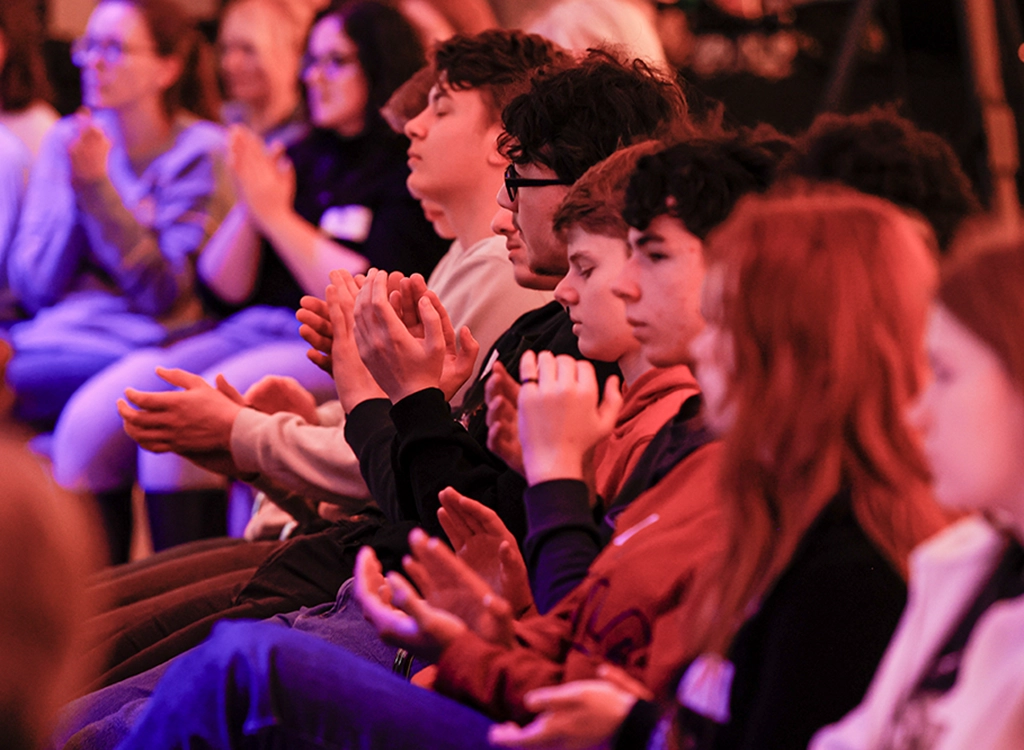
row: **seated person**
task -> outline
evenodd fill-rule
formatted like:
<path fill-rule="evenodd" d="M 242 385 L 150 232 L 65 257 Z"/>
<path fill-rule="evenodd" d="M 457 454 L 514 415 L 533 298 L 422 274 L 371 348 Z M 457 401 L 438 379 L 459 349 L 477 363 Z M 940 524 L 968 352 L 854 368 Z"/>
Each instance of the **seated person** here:
<path fill-rule="evenodd" d="M 204 374 L 211 382 L 219 372 L 243 391 L 269 372 L 295 378 L 324 401 L 333 391 L 331 380 L 309 365 L 293 317 L 303 293 L 322 293 L 329 269 L 343 266 L 359 272 L 371 264 L 409 273 L 432 268 L 441 254 L 441 243 L 405 186 L 407 141 L 391 132 L 377 111 L 395 89 L 423 64 L 415 32 L 395 9 L 365 0 L 322 13 L 311 30 L 304 74 L 314 132 L 289 148 L 286 161 L 249 131 L 236 127 L 229 138 L 229 168 L 240 200 L 207 245 L 197 264 L 199 278 L 221 307 L 238 311 L 213 329 L 166 347 L 145 349 L 123 359 L 78 390 L 59 420 L 54 436 L 53 459 L 56 479 L 66 488 L 96 494 L 109 516 L 119 519 L 111 542 L 123 549 L 130 524 L 130 492 L 136 473 L 144 490 L 154 546 L 157 550 L 195 539 L 226 534 L 227 491 L 223 478 L 175 456 L 138 455 L 137 446 L 124 434 L 116 403 L 126 387 L 154 390 L 170 386 L 155 373 L 156 366 L 185 367 Z"/>
<path fill-rule="evenodd" d="M 458 37 L 437 48 L 433 78 L 450 83 L 436 85 L 429 106 L 406 124 L 416 154 L 408 184 L 416 192 L 432 198 L 435 206 L 452 216 L 446 224 L 457 238 L 428 283 L 449 310 L 454 328 L 470 328 L 488 346 L 522 313 L 544 305 L 551 293 L 527 287 L 550 285 L 511 265 L 502 237 L 492 234 L 493 194 L 499 189 L 507 162 L 497 152 L 496 138 L 500 130 L 499 106 L 524 90 L 533 72 L 564 57 L 549 42 L 515 32 L 491 32 L 472 38 Z M 128 433 L 146 447 L 162 451 L 174 446 L 205 466 L 213 465 L 253 481 L 283 503 L 293 497 L 331 503 L 347 516 L 363 511 L 370 501 L 356 458 L 343 440 L 343 410 L 337 401 L 314 410 L 313 397 L 306 393 L 305 409 L 293 407 L 273 415 L 243 406 L 197 376 L 176 372 L 185 391 L 162 393 L 128 392 L 141 411 L 122 404 Z M 256 564 L 272 552 L 273 545 L 263 545 L 257 550 L 228 550 L 216 556 L 205 546 L 202 575 L 195 563 L 176 555 L 162 573 L 106 577 L 110 600 L 127 605 L 95 622 L 97 638 L 114 638 L 111 667 L 213 612 L 206 606 L 194 607 L 201 587 L 203 602 L 210 603 L 212 592 L 197 581 L 234 573 L 245 578 L 222 579 L 218 601 L 226 609 L 238 592 L 235 586 L 250 577 Z M 247 405 L 272 410 L 266 403 L 303 402 L 293 385 L 276 379 L 246 398 Z M 280 612 L 333 598 L 339 584 L 333 583 L 335 575 L 350 576 L 350 561 L 328 577 L 325 600 L 299 599 Z M 477 355 L 471 351 L 461 378 L 472 372 Z M 456 398 L 460 385 L 456 382 L 446 395 Z M 189 590 L 171 593 L 183 583 Z M 339 373 L 339 380 L 350 379 L 350 373 Z M 159 625 L 150 615 L 160 611 Z"/>
<path fill-rule="evenodd" d="M 201 306 L 194 290 L 194 260 L 232 203 L 229 186 L 219 179 L 218 152 L 224 143 L 221 128 L 197 117 L 216 117 L 216 85 L 198 33 L 171 0 L 103 0 L 92 13 L 84 37 L 76 43 L 74 59 L 81 68 L 86 109 L 61 121 L 47 134 L 27 187 L 20 225 L 8 261 L 8 280 L 22 306 L 36 318 L 11 327 L 11 339 L 15 352 L 6 376 L 18 397 L 17 415 L 24 419 L 52 423 L 73 391 L 95 373 L 136 348 L 163 343 L 201 318 Z"/>
<path fill-rule="evenodd" d="M 225 92 L 225 100 L 221 112 L 221 121 L 227 124 L 244 124 L 268 143 L 277 142 L 289 146 L 308 134 L 307 117 L 300 90 L 301 76 L 300 69 L 307 29 L 305 15 L 283 0 L 232 0 L 223 8 L 218 29 L 217 47 L 220 76 Z"/>
<path fill-rule="evenodd" d="M 927 340 L 933 377 L 912 408 L 911 419 L 923 434 L 937 501 L 956 512 L 969 511 L 969 516 L 914 551 L 911 561 L 910 600 L 864 702 L 840 722 L 817 733 L 810 747 L 815 750 L 893 749 L 926 746 L 948 750 L 982 747 L 993 750 L 1017 748 L 1023 743 L 1024 691 L 1021 639 L 1024 569 L 1021 456 L 1024 443 L 1024 358 L 1018 333 L 1024 317 L 1020 288 L 1024 281 L 1024 243 L 1018 238 L 1013 241 L 973 238 L 975 246 L 946 267 L 933 305 Z"/>
<path fill-rule="evenodd" d="M 747 198 L 707 244 L 708 270 L 701 303 L 708 324 L 691 346 L 709 427 L 723 436 L 720 486 L 730 529 L 728 551 L 686 602 L 656 627 L 643 690 L 622 681 L 585 681 L 527 695 L 525 702 L 539 716 L 526 728 L 508 725 L 492 730 L 490 739 L 501 746 L 524 747 L 528 741 L 635 747 L 666 741 L 673 747 L 805 748 L 813 732 L 859 702 L 904 606 L 907 556 L 913 546 L 942 527 L 945 518 L 932 500 L 913 428 L 901 418 L 922 380 L 919 349 L 935 267 L 931 249 L 916 224 L 888 203 L 843 189 L 787 187 L 763 198 Z M 628 313 L 643 329 L 659 305 L 645 283 Z M 639 255 L 635 274 L 656 273 L 668 280 L 657 242 L 649 259 Z M 659 725 L 655 699 L 665 700 L 675 691 L 676 709 Z"/>

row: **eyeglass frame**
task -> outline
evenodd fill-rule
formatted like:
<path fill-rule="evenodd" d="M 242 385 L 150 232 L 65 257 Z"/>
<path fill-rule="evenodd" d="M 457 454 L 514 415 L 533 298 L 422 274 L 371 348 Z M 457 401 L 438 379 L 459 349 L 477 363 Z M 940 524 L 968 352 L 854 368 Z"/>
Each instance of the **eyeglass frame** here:
<path fill-rule="evenodd" d="M 560 178 L 526 178 L 519 176 L 514 163 L 510 163 L 505 171 L 504 176 L 504 185 L 510 201 L 514 203 L 517 199 L 517 194 L 520 187 L 541 187 L 557 185 L 572 185 L 573 181 Z"/>
<path fill-rule="evenodd" d="M 109 65 L 118 65 L 125 55 L 152 53 L 156 55 L 156 49 L 126 45 L 123 41 L 115 39 L 96 39 L 83 36 L 74 40 L 71 46 L 71 61 L 75 66 L 80 68 L 85 67 L 91 57 L 96 54 Z"/>
<path fill-rule="evenodd" d="M 318 58 L 305 52 L 302 57 L 300 63 L 300 74 L 304 76 L 315 66 L 325 78 L 332 80 L 338 76 L 343 68 L 352 65 L 359 65 L 360 61 L 357 55 L 346 56 L 338 54 L 331 54 Z"/>

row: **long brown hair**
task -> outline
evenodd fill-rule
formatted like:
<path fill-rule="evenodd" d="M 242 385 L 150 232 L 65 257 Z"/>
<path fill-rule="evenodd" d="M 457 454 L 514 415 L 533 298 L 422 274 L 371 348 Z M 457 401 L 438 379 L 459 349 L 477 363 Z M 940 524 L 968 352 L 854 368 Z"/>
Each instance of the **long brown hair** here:
<path fill-rule="evenodd" d="M 784 569 L 812 520 L 841 489 L 849 489 L 856 518 L 870 538 L 905 577 L 909 550 L 943 525 L 944 518 L 929 496 L 927 467 L 914 432 L 904 421 L 903 411 L 920 386 L 923 369 L 922 342 L 928 305 L 936 277 L 932 254 L 912 223 L 889 203 L 842 188 L 791 186 L 743 199 L 724 226 L 708 239 L 708 265 L 719 269 L 723 282 L 719 321 L 733 339 L 734 367 L 729 393 L 735 422 L 723 442 L 723 493 L 730 505 L 732 542 L 728 560 L 695 645 L 724 654 L 751 607 Z"/>
<path fill-rule="evenodd" d="M 176 57 L 182 62 L 182 71 L 178 78 L 163 94 L 165 111 L 171 117 L 180 109 L 184 109 L 204 119 L 215 120 L 219 118 L 220 99 L 217 85 L 216 68 L 213 51 L 183 10 L 174 0 L 100 0 L 100 2 L 121 2 L 132 6 L 140 12 L 153 39 L 157 55 L 161 57 Z"/>

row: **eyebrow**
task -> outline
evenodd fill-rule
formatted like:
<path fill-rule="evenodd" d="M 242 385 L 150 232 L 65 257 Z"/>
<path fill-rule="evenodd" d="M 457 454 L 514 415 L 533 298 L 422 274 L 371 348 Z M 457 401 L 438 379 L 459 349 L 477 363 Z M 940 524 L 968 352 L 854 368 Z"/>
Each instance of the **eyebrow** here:
<path fill-rule="evenodd" d="M 651 232 L 645 232 L 636 240 L 635 244 L 637 248 L 642 248 L 652 243 L 659 242 L 664 242 L 664 238 L 659 234 Z"/>

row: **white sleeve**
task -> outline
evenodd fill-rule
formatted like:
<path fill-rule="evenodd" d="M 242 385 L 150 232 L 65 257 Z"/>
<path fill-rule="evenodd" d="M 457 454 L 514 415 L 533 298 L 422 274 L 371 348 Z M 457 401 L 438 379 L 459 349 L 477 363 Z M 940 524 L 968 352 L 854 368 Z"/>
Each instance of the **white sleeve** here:
<path fill-rule="evenodd" d="M 317 410 L 324 424 L 312 425 L 299 416 L 288 412 L 266 414 L 249 408 L 241 410 L 233 425 L 231 437 L 231 451 L 236 464 L 243 473 L 259 475 L 252 483 L 273 497 L 283 491 L 297 493 L 316 502 L 325 502 L 341 506 L 347 512 L 358 512 L 373 501 L 360 473 L 358 459 L 344 439 L 344 416 L 339 403 L 334 400 Z"/>

